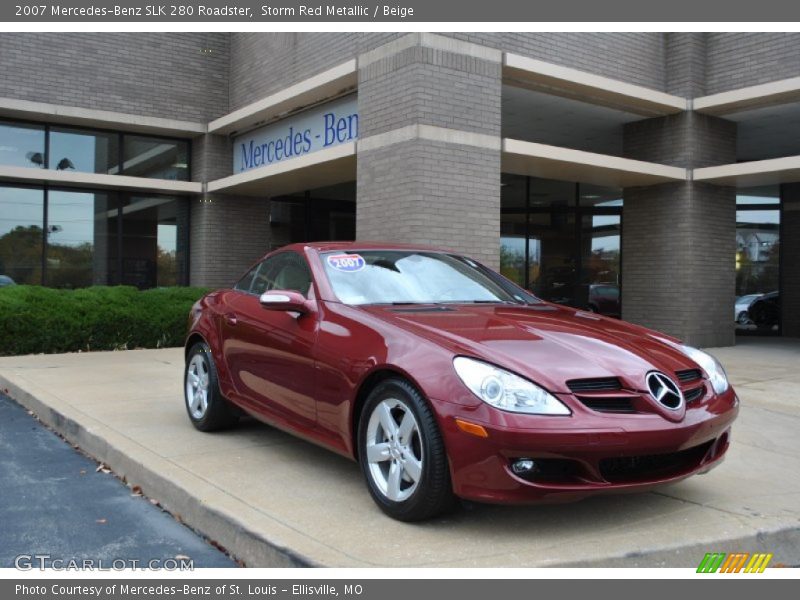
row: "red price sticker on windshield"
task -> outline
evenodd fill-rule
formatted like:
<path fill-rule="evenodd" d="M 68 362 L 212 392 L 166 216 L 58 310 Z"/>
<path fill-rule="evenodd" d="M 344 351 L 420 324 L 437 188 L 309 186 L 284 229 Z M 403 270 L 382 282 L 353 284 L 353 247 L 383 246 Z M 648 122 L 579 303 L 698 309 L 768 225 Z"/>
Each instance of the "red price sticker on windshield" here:
<path fill-rule="evenodd" d="M 341 254 L 337 255 L 331 255 L 327 257 L 327 264 L 338 271 L 347 272 L 356 272 L 362 270 L 365 266 L 365 261 L 363 257 L 357 254 Z"/>

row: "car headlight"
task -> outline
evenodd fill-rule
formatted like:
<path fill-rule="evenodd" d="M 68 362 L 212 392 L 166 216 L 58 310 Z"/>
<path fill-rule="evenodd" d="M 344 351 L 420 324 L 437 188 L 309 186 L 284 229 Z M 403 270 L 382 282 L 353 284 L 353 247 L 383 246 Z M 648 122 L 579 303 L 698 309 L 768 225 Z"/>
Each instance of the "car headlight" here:
<path fill-rule="evenodd" d="M 677 347 L 686 355 L 700 366 L 708 375 L 713 388 L 717 394 L 721 394 L 728 390 L 729 386 L 727 375 L 724 369 L 717 359 L 711 355 L 696 348 L 683 345 Z"/>
<path fill-rule="evenodd" d="M 456 357 L 453 361 L 454 368 L 459 377 L 476 396 L 488 404 L 502 410 L 529 414 L 548 415 L 570 415 L 570 410 L 550 393 L 531 382 L 515 374 L 481 361 L 465 357 Z"/>

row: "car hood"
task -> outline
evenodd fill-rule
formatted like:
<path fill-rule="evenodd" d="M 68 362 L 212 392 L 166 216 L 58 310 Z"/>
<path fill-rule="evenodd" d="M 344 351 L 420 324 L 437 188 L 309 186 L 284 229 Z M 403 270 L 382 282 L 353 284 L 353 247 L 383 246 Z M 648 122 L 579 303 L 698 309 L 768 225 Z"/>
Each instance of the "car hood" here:
<path fill-rule="evenodd" d="M 698 368 L 696 364 L 674 347 L 658 339 L 678 340 L 625 322 L 551 304 L 530 305 L 532 306 L 476 305 L 367 306 L 361 307 L 378 318 L 444 347 L 456 355 L 472 356 L 516 372 L 557 393 L 568 393 L 567 381 L 577 379 L 619 377 L 627 388 L 645 391 L 645 375 L 652 370 L 662 371 L 674 379 L 677 370 Z"/>

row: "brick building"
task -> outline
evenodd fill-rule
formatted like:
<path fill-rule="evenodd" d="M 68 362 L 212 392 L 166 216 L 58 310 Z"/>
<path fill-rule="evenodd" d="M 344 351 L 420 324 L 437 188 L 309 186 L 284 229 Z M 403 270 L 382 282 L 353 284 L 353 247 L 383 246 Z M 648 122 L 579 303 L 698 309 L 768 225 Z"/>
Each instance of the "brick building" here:
<path fill-rule="evenodd" d="M 734 344 L 736 296 L 780 291 L 782 311 L 776 331 L 788 336 L 800 335 L 800 35 L 773 33 L 405 33 L 147 33 L 57 34 L 0 33 L 0 273 L 20 282 L 65 287 L 121 283 L 146 287 L 180 284 L 227 286 L 265 250 L 295 241 L 349 238 L 417 242 L 449 247 L 478 258 L 546 299 L 621 316 L 705 346 Z"/>

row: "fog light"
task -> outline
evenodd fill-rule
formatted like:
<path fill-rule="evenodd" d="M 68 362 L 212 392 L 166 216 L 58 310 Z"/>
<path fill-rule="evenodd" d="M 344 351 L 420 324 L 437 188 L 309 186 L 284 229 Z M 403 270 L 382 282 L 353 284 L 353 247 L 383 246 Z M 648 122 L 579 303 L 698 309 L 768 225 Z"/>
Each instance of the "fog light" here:
<path fill-rule="evenodd" d="M 522 475 L 529 474 L 535 470 L 536 466 L 535 462 L 532 459 L 523 458 L 515 460 L 512 464 L 512 471 L 518 475 Z"/>

